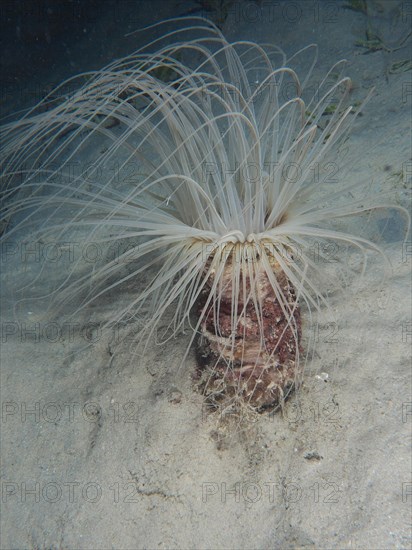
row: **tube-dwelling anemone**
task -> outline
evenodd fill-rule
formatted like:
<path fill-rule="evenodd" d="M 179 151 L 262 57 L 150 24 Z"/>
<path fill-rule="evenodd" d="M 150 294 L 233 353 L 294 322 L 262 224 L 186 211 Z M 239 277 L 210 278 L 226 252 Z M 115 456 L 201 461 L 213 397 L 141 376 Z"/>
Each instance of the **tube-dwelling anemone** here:
<path fill-rule="evenodd" d="M 172 336 L 190 324 L 197 347 L 199 384 L 210 400 L 240 399 L 258 411 L 281 403 L 299 379 L 309 351 L 302 352 L 300 308 L 305 308 L 308 317 L 328 304 L 322 265 L 310 253 L 314 243 L 339 243 L 362 254 L 357 273 L 363 274 L 368 252 L 381 252 L 376 243 L 348 232 L 338 220 L 376 208 L 369 202 L 344 197 L 358 186 L 329 185 L 327 193 L 317 191 L 321 183 L 313 172 L 334 144 L 346 135 L 357 114 L 348 102 L 352 82 L 341 74 L 346 62 L 338 62 L 310 94 L 306 91 L 317 57 L 317 48 L 312 44 L 288 60 L 280 48 L 243 41 L 228 43 L 215 24 L 195 17 L 188 26 L 170 32 L 141 49 L 97 72 L 85 73 L 66 82 L 16 122 L 7 122 L 2 129 L 3 218 L 12 218 L 6 239 L 26 225 L 36 237 L 68 240 L 81 230 L 85 242 L 111 247 L 116 243 L 127 243 L 123 251 L 95 267 L 91 284 L 90 273 L 79 274 L 76 261 L 64 281 L 53 290 L 53 307 L 75 305 L 73 314 L 126 283 L 136 280 L 135 298 L 123 308 L 113 303 L 112 325 L 131 315 L 143 320 L 140 338 L 147 343 L 161 320 L 167 318 Z M 303 79 L 291 67 L 310 57 Z M 334 268 L 335 275 L 345 261 L 341 256 Z M 81 157 L 82 170 L 72 170 Z"/>

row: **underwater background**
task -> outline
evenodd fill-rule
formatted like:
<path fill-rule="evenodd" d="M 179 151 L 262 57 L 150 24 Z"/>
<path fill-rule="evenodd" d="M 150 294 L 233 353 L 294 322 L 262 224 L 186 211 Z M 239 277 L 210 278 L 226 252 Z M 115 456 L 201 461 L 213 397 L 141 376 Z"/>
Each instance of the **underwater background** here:
<path fill-rule="evenodd" d="M 289 401 L 283 415 L 266 416 L 232 433 L 223 434 L 217 420 L 204 409 L 202 397 L 192 389 L 193 355 L 179 368 L 188 335 L 149 349 L 144 357 L 131 356 L 126 342 L 115 335 L 99 337 L 97 321 L 109 314 L 113 304 L 102 300 L 89 317 L 87 333 L 66 331 L 63 338 L 29 318 L 15 320 L 13 285 L 20 276 L 29 276 L 39 268 L 36 252 L 21 245 L 2 249 L 1 438 L 3 460 L 1 468 L 2 495 L 1 548 L 162 548 L 166 549 L 409 548 L 411 543 L 410 505 L 412 498 L 410 469 L 412 313 L 410 295 L 411 244 L 402 242 L 404 231 L 402 220 L 382 214 L 367 231 L 382 230 L 382 244 L 393 268 L 383 288 L 376 288 L 381 268 L 378 262 L 370 264 L 366 282 L 360 290 L 333 302 L 337 326 L 320 325 L 315 336 L 318 346 L 302 389 Z M 338 59 L 347 58 L 356 98 L 365 96 L 373 86 L 376 90 L 350 136 L 349 147 L 357 160 L 347 177 L 371 180 L 371 193 L 389 192 L 393 203 L 410 209 L 412 74 L 410 30 L 412 19 L 412 3 L 393 0 L 280 1 L 264 0 L 202 0 L 190 2 L 174 0 L 2 1 L 0 5 L 1 116 L 7 120 L 17 111 L 33 106 L 63 80 L 82 71 L 97 70 L 118 57 L 127 55 L 160 34 L 154 29 L 133 32 L 170 17 L 203 15 L 218 24 L 228 40 L 248 40 L 279 45 L 289 56 L 313 41 L 319 45 L 319 60 L 314 77 L 324 74 Z M 67 265 L 55 261 L 36 283 L 40 295 L 49 278 L 63 276 Z"/>

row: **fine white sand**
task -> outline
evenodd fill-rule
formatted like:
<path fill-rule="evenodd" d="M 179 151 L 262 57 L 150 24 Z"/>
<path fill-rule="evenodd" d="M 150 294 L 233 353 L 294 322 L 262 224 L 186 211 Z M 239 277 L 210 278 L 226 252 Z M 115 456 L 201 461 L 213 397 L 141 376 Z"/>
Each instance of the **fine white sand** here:
<path fill-rule="evenodd" d="M 287 402 L 284 413 L 245 420 L 241 428 L 223 428 L 216 417 L 207 414 L 200 395 L 193 389 L 194 353 L 179 367 L 189 334 L 160 346 L 150 346 L 144 357 L 133 354 L 123 338 L 128 327 L 107 335 L 98 334 L 98 323 L 129 296 L 113 296 L 96 303 L 86 320 L 89 332 L 62 323 L 58 326 L 36 321 L 47 306 L 47 300 L 15 307 L 14 283 L 39 271 L 37 254 L 28 254 L 19 240 L 13 253 L 6 249 L 2 269 L 2 345 L 1 349 L 2 451 L 2 502 L 1 548 L 232 549 L 340 548 L 373 549 L 410 548 L 410 507 L 412 496 L 409 441 L 411 430 L 411 313 L 410 288 L 411 248 L 398 241 L 401 233 L 395 219 L 387 229 L 382 244 L 393 266 L 383 288 L 376 287 L 381 269 L 378 258 L 373 258 L 362 289 L 332 299 L 336 326 L 319 325 L 317 353 L 307 367 L 302 389 Z M 263 0 L 260 4 L 235 2 L 223 27 L 229 39 L 244 39 L 279 44 L 289 55 L 311 42 L 319 43 L 319 75 L 341 58 L 347 58 L 358 98 L 373 86 L 377 89 L 350 137 L 352 150 L 362 153 L 358 168 L 348 175 L 362 179 L 370 173 L 378 188 L 391 190 L 393 202 L 408 206 L 408 169 L 410 173 L 411 72 L 391 73 L 392 63 L 409 58 L 410 50 L 365 52 L 354 43 L 365 38 L 366 15 L 342 7 L 349 2 L 274 2 Z M 369 23 L 390 47 L 406 36 L 411 15 L 403 14 L 401 1 L 371 3 Z M 48 265 L 35 284 L 37 294 L 68 267 L 63 260 Z M 174 14 L 181 4 L 169 2 Z"/>

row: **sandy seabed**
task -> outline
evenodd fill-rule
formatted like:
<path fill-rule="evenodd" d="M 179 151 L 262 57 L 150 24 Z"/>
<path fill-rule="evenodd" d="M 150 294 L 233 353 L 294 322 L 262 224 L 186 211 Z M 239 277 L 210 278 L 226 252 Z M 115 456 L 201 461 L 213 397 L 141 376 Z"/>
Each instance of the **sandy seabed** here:
<path fill-rule="evenodd" d="M 194 353 L 179 367 L 187 342 L 187 335 L 161 346 L 151 346 L 144 356 L 132 355 L 126 342 L 113 333 L 94 338 L 93 345 L 84 346 L 90 335 L 73 329 L 61 341 L 50 327 L 36 326 L 29 308 L 17 321 L 13 314 L 13 282 L 20 272 L 37 268 L 35 255 L 5 254 L 2 271 L 2 298 L 1 395 L 2 499 L 1 548 L 230 549 L 337 548 L 372 549 L 411 548 L 410 506 L 412 498 L 410 441 L 412 412 L 411 395 L 411 249 L 400 242 L 396 226 L 382 245 L 393 266 L 383 288 L 376 287 L 380 264 L 372 260 L 363 289 L 333 302 L 337 327 L 320 326 L 316 355 L 307 367 L 302 388 L 288 401 L 283 414 L 262 415 L 223 435 L 217 416 L 208 414 L 201 397 L 193 388 Z M 373 86 L 377 89 L 351 139 L 357 149 L 366 151 L 361 170 L 381 175 L 381 185 L 391 189 L 394 202 L 408 207 L 407 168 L 410 164 L 411 72 L 391 72 L 394 63 L 410 57 L 410 47 L 393 52 L 383 50 L 365 54 L 354 42 L 365 37 L 365 14 L 343 8 L 344 3 L 293 2 L 296 15 L 282 2 L 262 2 L 256 11 L 240 2 L 229 13 L 223 28 L 228 38 L 275 43 L 290 54 L 312 42 L 318 42 L 320 75 L 341 57 L 350 60 L 349 73 L 358 89 L 366 91 Z M 402 2 L 371 2 L 370 23 L 390 45 L 405 35 L 412 16 L 395 12 Z M 114 303 L 102 300 L 94 309 L 90 324 L 108 316 Z M 39 289 L 52 272 L 45 272 L 36 284 Z M 65 269 L 56 262 L 54 270 Z"/>

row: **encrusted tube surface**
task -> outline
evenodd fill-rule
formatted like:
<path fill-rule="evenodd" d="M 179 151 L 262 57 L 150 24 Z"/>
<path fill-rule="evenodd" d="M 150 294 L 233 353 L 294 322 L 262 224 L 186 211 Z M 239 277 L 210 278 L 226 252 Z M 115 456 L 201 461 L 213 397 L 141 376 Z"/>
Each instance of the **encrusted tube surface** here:
<path fill-rule="evenodd" d="M 280 303 L 265 271 L 261 268 L 254 282 L 257 300 L 248 299 L 245 307 L 238 296 L 237 312 L 239 312 L 235 334 L 232 334 L 233 317 L 231 264 L 227 265 L 223 274 L 221 288 L 217 305 L 212 301 L 204 311 L 213 281 L 211 277 L 198 305 L 199 314 L 204 312 L 198 344 L 198 360 L 200 385 L 207 398 L 216 403 L 227 398 L 238 397 L 258 411 L 266 409 L 282 403 L 296 383 L 299 374 L 298 357 L 301 328 L 300 312 L 296 300 L 295 290 L 278 264 L 274 263 L 273 270 L 278 286 L 278 290 L 283 296 L 283 307 Z M 289 305 L 288 309 L 292 312 L 288 321 L 285 304 Z M 247 277 L 246 287 L 250 291 L 250 283 Z"/>

